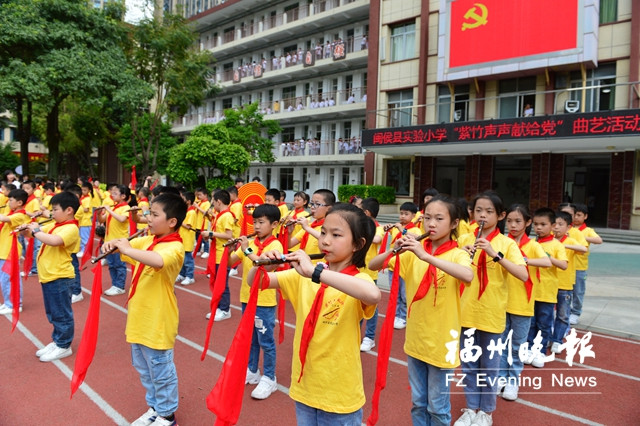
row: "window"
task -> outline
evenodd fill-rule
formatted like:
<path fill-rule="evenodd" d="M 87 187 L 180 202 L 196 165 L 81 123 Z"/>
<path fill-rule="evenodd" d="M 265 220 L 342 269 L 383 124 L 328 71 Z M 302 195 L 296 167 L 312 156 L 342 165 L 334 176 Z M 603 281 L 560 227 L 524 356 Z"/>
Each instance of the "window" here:
<path fill-rule="evenodd" d="M 282 142 L 289 142 L 295 140 L 295 127 L 285 127 L 284 129 L 283 127 L 281 134 L 282 138 Z"/>
<path fill-rule="evenodd" d="M 272 187 L 271 186 L 271 181 L 272 167 L 271 169 L 270 167 L 266 169 L 266 179 L 265 186 L 268 188 Z"/>
<path fill-rule="evenodd" d="M 387 163 L 387 180 L 386 185 L 394 188 L 396 195 L 409 195 L 410 170 L 411 160 L 389 160 Z"/>
<path fill-rule="evenodd" d="M 0 128 L 0 141 L 4 141 L 5 138 L 4 137 L 5 129 L 4 128 Z"/>
<path fill-rule="evenodd" d="M 343 167 L 342 170 L 342 174 L 341 185 L 348 185 L 350 184 L 349 180 L 350 176 L 350 169 L 347 167 Z"/>
<path fill-rule="evenodd" d="M 499 81 L 499 118 L 514 118 L 532 115 L 535 108 L 535 98 L 536 76 L 531 77 L 508 79 Z"/>
<path fill-rule="evenodd" d="M 615 92 L 616 72 L 616 68 L 615 64 L 605 64 L 594 70 L 587 70 L 586 93 L 584 111 L 591 112 L 611 110 L 615 109 Z M 577 71 L 571 73 L 571 88 L 578 88 L 582 87 L 581 73 Z M 571 100 L 582 101 L 582 90 L 576 90 L 571 92 Z M 588 89 L 593 86 L 595 88 Z"/>
<path fill-rule="evenodd" d="M 279 189 L 284 190 L 293 190 L 293 168 L 280 168 L 280 182 Z"/>
<path fill-rule="evenodd" d="M 468 121 L 469 91 L 469 85 L 461 85 L 454 88 L 454 103 L 453 112 L 451 109 L 451 96 L 449 87 L 445 86 L 438 86 L 438 122 L 442 123 L 464 121 Z"/>
<path fill-rule="evenodd" d="M 391 61 L 398 61 L 415 57 L 415 23 L 414 22 L 393 26 L 391 29 Z"/>
<path fill-rule="evenodd" d="M 615 22 L 617 21 L 617 6 L 618 0 L 600 0 L 599 21 L 600 24 Z"/>
<path fill-rule="evenodd" d="M 222 100 L 222 108 L 223 110 L 227 109 L 232 108 L 232 98 L 227 98 Z"/>
<path fill-rule="evenodd" d="M 412 121 L 413 90 L 404 90 L 406 91 L 388 92 L 389 127 L 398 127 L 411 125 Z"/>

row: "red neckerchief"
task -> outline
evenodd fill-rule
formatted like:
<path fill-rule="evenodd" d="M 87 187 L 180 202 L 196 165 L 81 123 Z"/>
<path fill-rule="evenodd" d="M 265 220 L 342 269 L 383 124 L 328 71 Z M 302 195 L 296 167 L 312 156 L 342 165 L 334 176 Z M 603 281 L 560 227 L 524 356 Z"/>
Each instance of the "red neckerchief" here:
<path fill-rule="evenodd" d="M 147 202 L 148 204 L 148 198 L 146 197 L 142 197 L 138 200 L 141 204 L 141 202 Z"/>
<path fill-rule="evenodd" d="M 277 206 L 279 207 L 283 205 L 287 205 L 286 204 L 285 202 L 280 202 Z"/>
<path fill-rule="evenodd" d="M 533 286 L 533 282 L 530 277 L 528 265 L 525 265 L 528 275 L 527 281 L 524 283 L 527 294 L 528 303 L 531 297 Z M 522 256 L 526 258 L 524 251 L 522 249 L 530 240 L 527 234 L 524 232 L 518 244 Z M 537 267 L 536 274 L 539 281 L 540 278 L 540 271 Z M 515 237 L 509 232 L 508 237 L 515 241 Z"/>
<path fill-rule="evenodd" d="M 562 243 L 567 239 L 568 235 L 566 234 L 561 238 L 558 240 Z"/>
<path fill-rule="evenodd" d="M 195 206 L 191 205 L 193 206 L 189 206 L 187 211 L 192 211 L 196 210 Z"/>
<path fill-rule="evenodd" d="M 259 237 L 254 238 L 254 243 L 258 250 L 257 251 L 255 255 L 260 256 L 265 248 L 274 241 L 276 241 L 276 238 L 272 235 L 268 236 L 263 243 L 260 242 Z"/>
<path fill-rule="evenodd" d="M 235 215 L 231 211 L 228 206 L 226 209 L 217 214 L 212 224 L 212 232 L 217 232 L 216 228 L 218 220 L 226 213 L 230 213 L 235 220 Z M 213 261 L 215 265 L 216 253 L 216 239 L 214 236 L 211 241 L 210 250 L 210 257 L 213 256 Z M 213 277 L 215 274 L 215 268 L 207 272 Z"/>
<path fill-rule="evenodd" d="M 146 251 L 153 251 L 153 249 L 157 244 L 169 242 L 174 242 L 178 241 L 182 243 L 182 239 L 178 232 L 173 232 L 169 234 L 159 238 L 158 239 L 155 235 L 152 242 L 146 249 Z M 128 298 L 127 303 L 135 294 L 139 279 L 143 270 L 147 266 L 142 263 L 138 262 L 137 267 L 133 275 L 130 293 Z"/>
<path fill-rule="evenodd" d="M 112 215 L 110 213 L 106 220 L 107 225 L 106 228 L 107 229 L 106 231 L 108 235 L 109 231 L 110 223 L 112 219 Z M 120 202 L 114 206 L 112 210 L 115 212 L 115 210 L 121 207 L 129 205 L 125 202 Z"/>
<path fill-rule="evenodd" d="M 587 227 L 586 223 L 584 223 L 577 228 L 579 229 L 577 230 L 582 231 L 587 228 Z"/>
<path fill-rule="evenodd" d="M 88 193 L 87 195 L 82 195 L 80 198 L 80 202 L 81 204 L 83 200 L 89 197 Z"/>
<path fill-rule="evenodd" d="M 479 281 L 479 289 L 478 300 L 482 296 L 489 282 L 488 278 L 487 265 L 487 255 L 485 251 L 481 250 L 478 258 L 477 269 L 477 273 Z M 496 236 L 501 234 L 497 226 L 486 238 L 489 242 L 493 240 Z M 473 233 L 477 238 L 479 228 Z"/>
<path fill-rule="evenodd" d="M 48 234 L 52 234 L 55 229 L 66 225 L 72 224 L 78 227 L 78 221 L 74 219 L 66 221 L 57 223 L 46 233 Z M 44 251 L 44 249 L 48 246 L 43 242 L 42 241 L 42 246 L 38 255 L 37 260 L 38 262 Z"/>
<path fill-rule="evenodd" d="M 35 195 L 36 194 L 33 194 L 29 195 L 25 204 L 25 206 L 27 205 L 36 198 Z"/>
<path fill-rule="evenodd" d="M 298 215 L 301 213 L 305 212 L 304 206 L 300 208 L 296 208 L 292 217 L 293 219 L 297 219 Z"/>
<path fill-rule="evenodd" d="M 310 234 L 307 231 L 302 237 L 301 241 L 300 242 L 300 249 L 305 250 L 306 246 L 307 246 Z M 314 220 L 310 225 L 311 228 L 315 228 L 323 225 L 324 223 L 325 218 L 323 218 L 319 220 Z"/>
<path fill-rule="evenodd" d="M 307 352 L 309 344 L 314 334 L 316 325 L 322 308 L 322 303 L 325 290 L 328 286 L 327 284 L 321 283 L 313 301 L 311 308 L 305 319 L 301 335 L 299 353 L 299 357 L 301 364 L 301 369 L 298 381 L 299 383 L 303 375 Z M 355 265 L 351 264 L 339 272 L 348 275 L 355 276 L 359 271 Z"/>
<path fill-rule="evenodd" d="M 405 226 L 402 232 L 398 232 L 393 239 L 392 238 L 391 244 L 393 244 L 401 237 L 410 229 L 414 228 L 416 225 L 412 222 L 411 222 Z"/>
<path fill-rule="evenodd" d="M 94 243 L 95 231 L 97 220 L 97 214 L 98 210 L 94 210 L 92 214 L 92 222 L 89 237 L 86 244 L 84 253 L 87 254 L 83 256 L 80 266 L 81 270 L 92 255 L 93 247 Z"/>
<path fill-rule="evenodd" d="M 409 317 L 411 312 L 411 308 L 414 302 L 418 301 L 425 297 L 433 284 L 435 289 L 434 300 L 434 305 L 435 307 L 437 296 L 437 269 L 434 265 L 430 264 L 420 283 L 416 293 L 413 298 L 409 306 L 407 318 Z M 433 255 L 435 258 L 459 246 L 456 241 L 450 240 L 442 244 L 433 252 L 432 242 L 431 239 L 426 239 L 423 244 L 426 252 Z"/>
<path fill-rule="evenodd" d="M 554 236 L 550 234 L 551 235 L 549 235 L 545 237 L 539 238 L 538 236 L 537 241 L 537 242 L 541 244 L 547 242 L 552 241 L 554 238 Z"/>

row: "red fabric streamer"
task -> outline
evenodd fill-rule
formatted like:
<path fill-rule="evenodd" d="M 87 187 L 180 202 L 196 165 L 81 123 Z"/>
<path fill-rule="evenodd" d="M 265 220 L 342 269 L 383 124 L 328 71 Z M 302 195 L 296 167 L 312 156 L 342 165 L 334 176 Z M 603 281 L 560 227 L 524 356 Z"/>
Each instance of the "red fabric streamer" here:
<path fill-rule="evenodd" d="M 434 296 L 434 305 L 435 307 L 437 296 L 437 269 L 434 265 L 430 264 L 420 283 L 416 293 L 413 298 L 409 306 L 407 317 L 409 317 L 411 312 L 411 308 L 414 302 L 418 301 L 425 297 L 433 284 L 435 293 Z M 435 253 L 433 253 L 432 241 L 429 239 L 425 239 L 424 246 L 426 252 L 436 257 L 458 247 L 457 242 L 452 240 L 450 240 L 442 244 L 436 249 Z"/>
<path fill-rule="evenodd" d="M 28 241 L 24 259 L 23 266 L 23 270 L 25 281 L 28 277 L 30 272 L 33 265 L 33 255 L 35 242 L 35 238 L 28 238 Z"/>
<path fill-rule="evenodd" d="M 479 290 L 478 299 L 480 299 L 486 289 L 488 284 L 487 259 L 487 253 L 482 249 L 478 258 L 477 269 L 477 273 L 479 281 Z M 493 240 L 500 232 L 497 226 L 486 238 L 489 242 Z M 474 232 L 477 237 L 479 228 Z"/>
<path fill-rule="evenodd" d="M 73 375 L 71 381 L 71 399 L 79 387 L 83 382 L 95 354 L 99 327 L 100 305 L 100 300 L 102 292 L 102 269 L 100 263 L 97 263 L 92 270 L 93 278 L 92 290 L 89 309 L 76 357 Z"/>
<path fill-rule="evenodd" d="M 249 299 L 237 330 L 227 355 L 218 379 L 214 387 L 206 399 L 207 406 L 217 417 L 215 424 L 219 426 L 233 425 L 237 423 L 242 406 L 242 402 L 245 385 L 245 380 L 253 334 L 255 313 L 257 309 L 258 292 L 269 287 L 268 275 L 264 267 L 259 267 L 252 285 Z"/>
<path fill-rule="evenodd" d="M 399 285 L 399 277 L 400 263 L 399 254 L 396 254 L 395 263 L 386 315 L 380 334 L 380 344 L 377 361 L 376 370 L 376 378 L 374 392 L 372 398 L 372 410 L 366 425 L 371 426 L 376 424 L 379 418 L 379 407 L 380 393 L 386 386 L 388 365 L 393 335 L 393 324 L 395 315 Z M 388 262 L 388 258 L 385 263 L 385 267 Z"/>
<path fill-rule="evenodd" d="M 13 332 L 19 319 L 20 293 L 19 261 L 17 234 L 12 234 L 12 240 L 9 254 L 3 266 L 2 271 L 9 275 L 10 279 L 10 293 L 11 302 L 14 308 L 12 314 L 12 325 L 11 332 Z M 0 226 L 1 231 L 2 226 Z"/>
<path fill-rule="evenodd" d="M 529 268 L 527 264 L 525 266 L 527 270 L 528 277 L 526 282 L 524 283 L 527 295 L 527 301 L 529 302 L 531 298 L 533 287 L 533 283 L 530 277 Z M 522 249 L 530 240 L 528 236 L 525 232 L 522 236 L 518 245 L 521 253 L 524 258 L 526 258 L 526 256 Z M 509 232 L 508 237 L 515 240 L 515 237 Z M 539 268 L 537 271 L 538 280 L 539 278 Z"/>
<path fill-rule="evenodd" d="M 131 170 L 131 189 L 135 191 L 136 190 L 137 182 L 136 169 L 136 165 L 132 165 Z"/>
<path fill-rule="evenodd" d="M 201 361 L 205 360 L 206 353 L 208 349 L 210 342 L 211 331 L 216 311 L 220 300 L 226 286 L 228 259 L 228 255 L 229 247 L 227 246 L 224 250 L 221 261 L 218 267 L 218 272 L 215 277 L 211 273 L 210 280 L 210 287 L 212 292 L 212 296 L 210 304 L 210 312 L 211 314 L 207 326 L 204 347 L 201 356 Z M 212 253 L 209 258 L 214 257 L 214 265 L 215 263 L 215 257 Z"/>
<path fill-rule="evenodd" d="M 85 247 L 84 254 L 82 260 L 80 264 L 80 268 L 81 270 L 92 255 L 93 248 L 95 235 L 95 231 L 97 219 L 97 210 L 94 210 L 92 216 L 92 223 L 88 240 Z"/>

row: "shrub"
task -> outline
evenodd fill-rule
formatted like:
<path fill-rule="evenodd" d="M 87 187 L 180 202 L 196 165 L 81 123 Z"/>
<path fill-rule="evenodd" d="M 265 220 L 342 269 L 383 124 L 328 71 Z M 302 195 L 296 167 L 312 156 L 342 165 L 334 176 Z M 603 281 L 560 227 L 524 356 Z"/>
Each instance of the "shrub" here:
<path fill-rule="evenodd" d="M 363 198 L 374 197 L 382 204 L 391 204 L 395 202 L 395 189 L 391 187 L 376 185 L 343 185 L 338 187 L 338 199 L 342 202 L 348 202 L 350 197 L 354 195 Z"/>

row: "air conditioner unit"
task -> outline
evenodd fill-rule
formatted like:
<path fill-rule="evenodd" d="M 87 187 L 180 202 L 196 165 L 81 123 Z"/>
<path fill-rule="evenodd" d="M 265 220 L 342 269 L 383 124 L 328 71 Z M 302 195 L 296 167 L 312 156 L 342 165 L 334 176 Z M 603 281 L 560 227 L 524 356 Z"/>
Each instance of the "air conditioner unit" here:
<path fill-rule="evenodd" d="M 567 100 L 566 99 L 564 108 L 566 113 L 575 113 L 579 111 L 580 109 L 580 101 L 578 100 Z"/>

